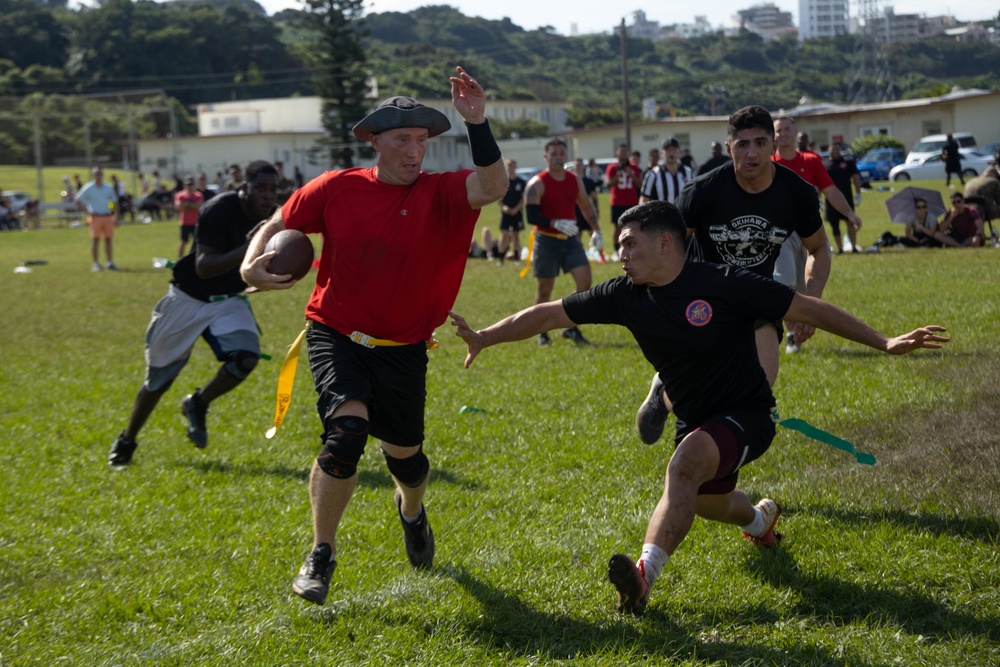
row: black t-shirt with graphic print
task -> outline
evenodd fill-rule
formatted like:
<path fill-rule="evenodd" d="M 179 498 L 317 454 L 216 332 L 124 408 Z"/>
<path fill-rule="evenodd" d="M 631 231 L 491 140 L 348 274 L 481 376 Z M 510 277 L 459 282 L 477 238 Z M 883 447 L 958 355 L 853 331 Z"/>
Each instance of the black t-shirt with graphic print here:
<path fill-rule="evenodd" d="M 693 229 L 696 242 L 689 251 L 690 259 L 728 264 L 744 268 L 767 277 L 771 277 L 781 244 L 794 231 L 804 238 L 816 233 L 823 226 L 816 189 L 788 168 L 775 164 L 774 182 L 761 193 L 748 193 L 737 182 L 733 163 L 731 162 L 696 179 L 685 187 L 676 203 L 689 229 Z"/>
<path fill-rule="evenodd" d="M 755 319 L 778 320 L 787 312 L 795 292 L 790 288 L 746 270 L 720 264 L 687 262 L 677 278 L 665 286 L 655 287 L 636 285 L 626 276 L 607 281 L 587 291 L 569 295 L 562 302 L 570 319 L 577 324 L 619 324 L 629 329 L 646 358 L 658 372 L 674 405 L 675 414 L 689 424 L 699 425 L 712 416 L 734 409 L 769 409 L 776 404 L 757 356 L 754 332 Z"/>

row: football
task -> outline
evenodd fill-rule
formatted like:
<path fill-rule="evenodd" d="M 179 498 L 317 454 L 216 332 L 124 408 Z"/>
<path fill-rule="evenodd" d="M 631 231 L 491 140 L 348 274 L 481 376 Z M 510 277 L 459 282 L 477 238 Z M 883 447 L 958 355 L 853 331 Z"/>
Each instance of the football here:
<path fill-rule="evenodd" d="M 310 271 L 314 258 L 314 250 L 311 240 L 303 233 L 297 230 L 282 230 L 274 235 L 265 246 L 264 252 L 276 251 L 276 255 L 268 261 L 267 270 L 271 273 L 277 275 L 291 274 L 294 280 L 300 280 Z"/>

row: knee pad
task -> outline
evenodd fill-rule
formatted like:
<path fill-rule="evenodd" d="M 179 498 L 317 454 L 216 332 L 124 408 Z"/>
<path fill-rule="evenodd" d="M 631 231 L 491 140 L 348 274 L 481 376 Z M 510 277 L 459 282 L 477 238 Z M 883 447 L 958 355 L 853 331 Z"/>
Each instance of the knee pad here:
<path fill-rule="evenodd" d="M 258 363 L 259 355 L 253 352 L 245 350 L 238 350 L 227 353 L 223 367 L 230 375 L 239 380 L 244 380 L 251 373 Z"/>
<path fill-rule="evenodd" d="M 324 447 L 317 458 L 317 464 L 327 474 L 335 478 L 348 479 L 356 475 L 357 465 L 363 453 L 369 430 L 369 422 L 365 419 L 353 416 L 341 416 L 330 420 L 327 430 L 324 436 L 325 440 Z"/>
<path fill-rule="evenodd" d="M 421 446 L 414 456 L 402 459 L 391 457 L 383 450 L 382 452 L 389 470 L 394 477 L 407 487 L 414 488 L 421 486 L 429 471 L 429 461 L 423 451 Z"/>

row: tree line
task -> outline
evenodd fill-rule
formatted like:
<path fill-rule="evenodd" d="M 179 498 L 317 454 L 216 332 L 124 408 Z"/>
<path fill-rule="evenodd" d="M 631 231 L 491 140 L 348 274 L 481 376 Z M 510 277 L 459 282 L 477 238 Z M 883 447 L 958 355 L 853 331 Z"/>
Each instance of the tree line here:
<path fill-rule="evenodd" d="M 526 31 L 508 19 L 497 21 L 465 16 L 450 6 L 428 6 L 407 13 L 389 12 L 362 15 L 362 0 L 306 0 L 302 10 L 285 10 L 271 17 L 253 0 L 201 0 L 161 3 L 144 0 L 108 0 L 99 7 L 71 9 L 59 1 L 0 0 L 0 111 L 27 117 L 42 109 L 114 106 L 121 91 L 164 91 L 169 99 L 155 104 L 177 106 L 175 128 L 165 128 L 157 116 L 140 123 L 108 115 L 91 130 L 92 141 L 131 130 L 141 137 L 196 131 L 188 110 L 203 102 L 318 94 L 328 101 L 324 108 L 331 164 L 343 159 L 341 144 L 351 139 L 347 125 L 363 113 L 365 80 L 376 80 L 380 98 L 392 94 L 445 97 L 451 67 L 461 63 L 498 98 L 570 102 L 570 125 L 582 128 L 621 121 L 622 77 L 620 35 L 612 33 L 567 37 L 545 27 Z M 654 98 L 662 115 L 725 114 L 752 102 L 776 109 L 793 107 L 804 97 L 816 102 L 845 102 L 855 69 L 853 36 L 798 41 L 794 38 L 766 41 L 752 32 L 730 36 L 712 34 L 692 39 L 655 42 L 631 38 L 626 41 L 631 115 L 638 117 L 643 99 Z M 888 45 L 886 54 L 896 93 L 900 99 L 939 95 L 955 87 L 1000 89 L 1000 46 L 935 39 Z M 26 160 L 30 152 L 30 122 L 4 123 L 0 128 L 0 149 L 6 162 Z M 500 135 L 545 133 L 540 125 L 524 122 L 498 125 Z M 76 143 L 78 132 L 66 132 L 66 142 Z M 73 148 L 53 145 L 52 152 Z"/>

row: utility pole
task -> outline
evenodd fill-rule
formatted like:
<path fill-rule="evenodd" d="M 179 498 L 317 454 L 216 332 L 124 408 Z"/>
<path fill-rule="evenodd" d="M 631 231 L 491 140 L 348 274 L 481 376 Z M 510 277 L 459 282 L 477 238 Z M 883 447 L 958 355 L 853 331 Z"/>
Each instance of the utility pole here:
<path fill-rule="evenodd" d="M 631 132 L 629 112 L 629 97 L 628 93 L 629 85 L 627 59 L 627 34 L 624 16 L 621 21 L 620 28 L 621 60 L 623 103 L 622 101 L 623 121 L 623 127 L 625 135 L 625 142 L 631 151 Z"/>

